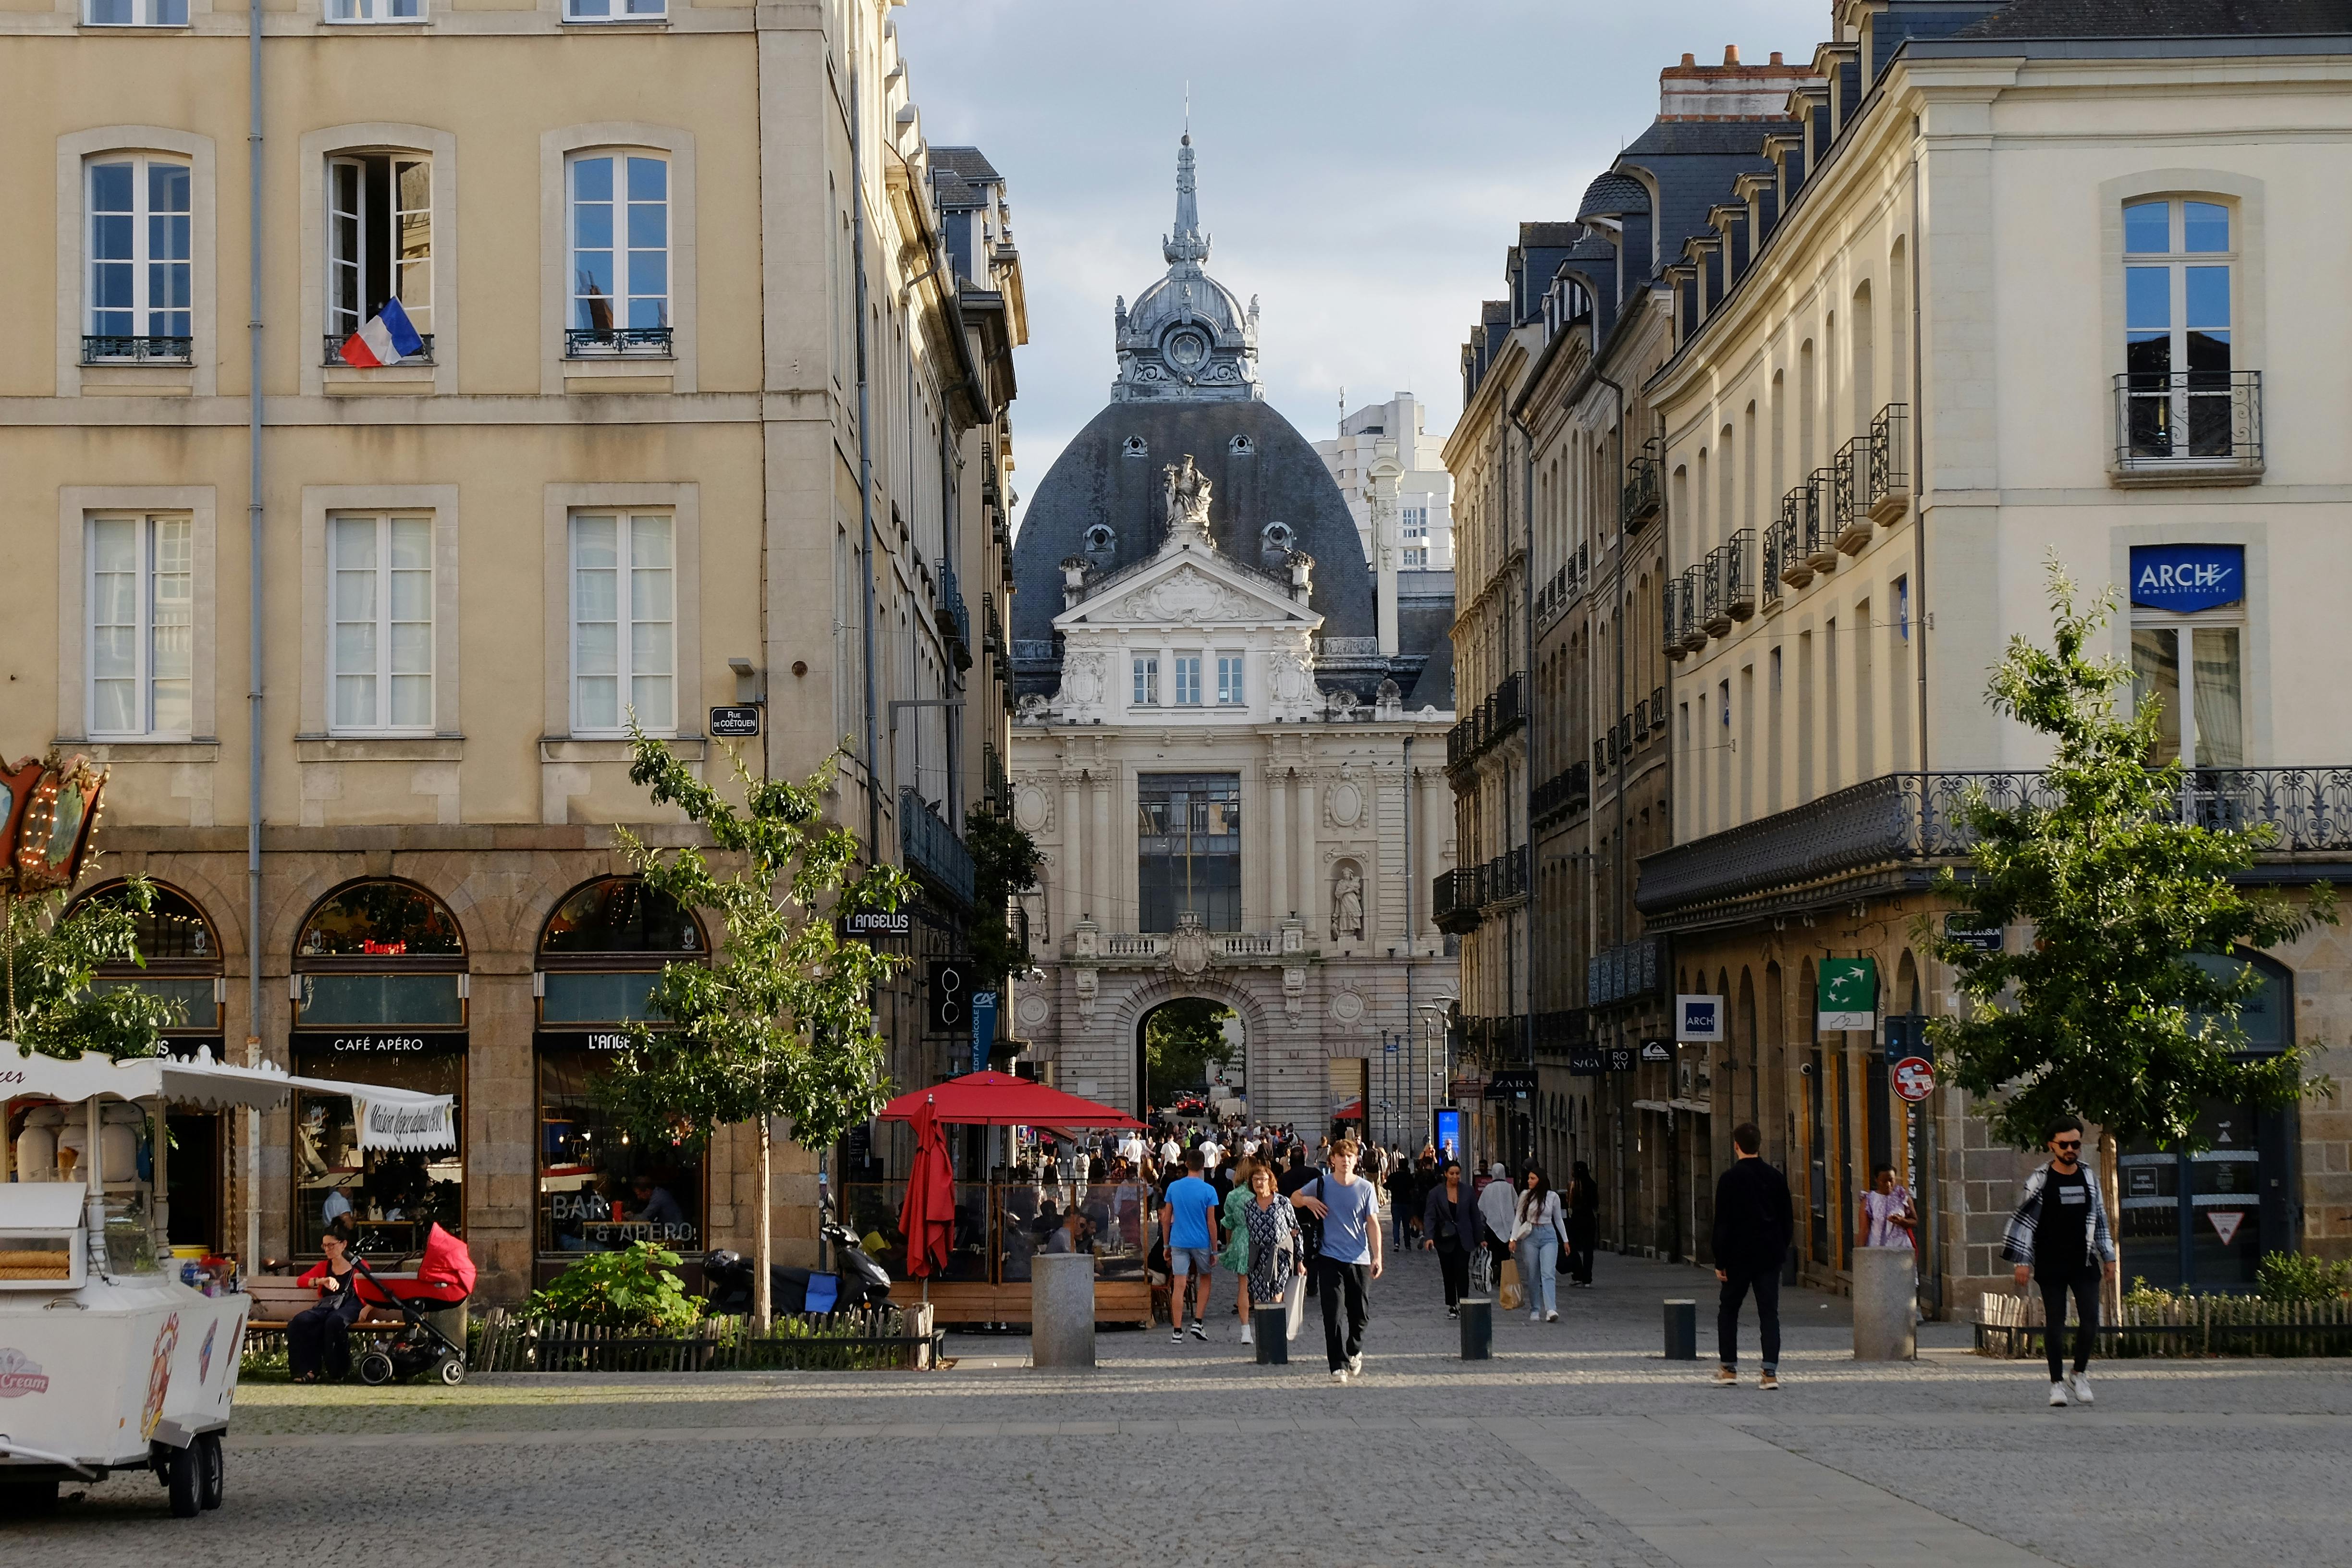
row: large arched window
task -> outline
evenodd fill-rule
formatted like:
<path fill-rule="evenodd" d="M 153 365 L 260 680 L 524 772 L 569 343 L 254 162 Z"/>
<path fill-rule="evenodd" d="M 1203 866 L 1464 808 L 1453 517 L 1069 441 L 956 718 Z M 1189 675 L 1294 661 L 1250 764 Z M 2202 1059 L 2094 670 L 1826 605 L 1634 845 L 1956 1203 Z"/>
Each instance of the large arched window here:
<path fill-rule="evenodd" d="M 300 929 L 292 963 L 294 1070 L 298 1076 L 330 1078 L 454 1097 L 458 1148 L 428 1152 L 361 1151 L 350 1098 L 299 1093 L 293 1129 L 294 1250 L 314 1255 L 321 1228 L 346 1215 L 359 1230 L 362 1249 L 395 1258 L 417 1251 L 431 1223 L 462 1235 L 467 978 L 464 935 L 454 915 L 436 895 L 415 884 L 388 879 L 345 884 L 315 905 Z"/>
<path fill-rule="evenodd" d="M 203 909 L 178 889 L 156 883 L 149 910 L 134 912 L 137 951 L 143 964 L 128 962 L 100 965 L 96 983 L 105 988 L 130 988 L 165 1002 L 176 1008 L 177 1019 L 164 1030 L 166 1045 L 179 1055 L 191 1055 L 200 1044 L 220 1055 L 223 968 L 219 940 Z M 116 880 L 96 887 L 76 902 L 122 905 L 126 900 L 127 882 Z"/>
<path fill-rule="evenodd" d="M 706 960 L 709 942 L 694 914 L 635 877 L 611 877 L 588 883 L 566 896 L 548 920 L 540 936 L 535 983 L 540 1010 L 535 1055 L 539 1100 L 537 1254 L 541 1277 L 549 1277 L 583 1253 L 616 1250 L 644 1239 L 679 1252 L 698 1251 L 704 1241 L 704 1182 L 700 1153 L 677 1141 L 635 1138 L 597 1107 L 592 1087 L 626 1041 L 631 1024 L 660 1023 L 651 997 L 667 963 Z"/>

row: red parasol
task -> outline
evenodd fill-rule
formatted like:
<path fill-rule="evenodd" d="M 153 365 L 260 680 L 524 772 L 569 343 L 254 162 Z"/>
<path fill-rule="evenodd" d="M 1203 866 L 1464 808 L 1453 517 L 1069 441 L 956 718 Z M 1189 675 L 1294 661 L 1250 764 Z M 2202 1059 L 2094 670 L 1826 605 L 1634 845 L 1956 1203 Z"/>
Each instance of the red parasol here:
<path fill-rule="evenodd" d="M 907 1244 L 907 1270 L 911 1277 L 925 1279 L 946 1271 L 951 1253 L 954 1221 L 953 1174 L 940 1122 L 928 1099 L 910 1116 L 917 1136 L 917 1152 L 898 1222 Z"/>
<path fill-rule="evenodd" d="M 994 1072 L 979 1072 L 958 1077 L 927 1089 L 914 1090 L 892 1100 L 880 1113 L 883 1120 L 913 1121 L 922 1108 L 929 1105 L 940 1122 L 965 1125 L 1133 1129 L 1144 1125 L 1127 1113 L 1023 1078 Z"/>

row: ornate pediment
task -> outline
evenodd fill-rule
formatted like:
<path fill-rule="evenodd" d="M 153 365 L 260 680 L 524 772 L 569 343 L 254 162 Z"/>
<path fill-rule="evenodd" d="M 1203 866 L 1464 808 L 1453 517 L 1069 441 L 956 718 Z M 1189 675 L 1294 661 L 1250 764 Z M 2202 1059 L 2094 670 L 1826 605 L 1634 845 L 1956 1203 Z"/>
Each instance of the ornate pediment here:
<path fill-rule="evenodd" d="M 1141 626 L 1192 626 L 1270 625 L 1306 629 L 1321 624 L 1321 616 L 1288 597 L 1276 584 L 1259 581 L 1202 551 L 1175 552 L 1135 574 L 1111 583 L 1100 594 L 1069 607 L 1055 622 L 1066 631 L 1081 626 L 1128 627 Z"/>

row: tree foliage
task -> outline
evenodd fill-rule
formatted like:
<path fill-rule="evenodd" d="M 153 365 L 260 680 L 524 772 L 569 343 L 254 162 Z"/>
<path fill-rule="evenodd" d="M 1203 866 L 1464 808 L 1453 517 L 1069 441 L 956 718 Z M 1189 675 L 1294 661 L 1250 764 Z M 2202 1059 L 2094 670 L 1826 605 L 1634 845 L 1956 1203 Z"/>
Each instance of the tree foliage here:
<path fill-rule="evenodd" d="M 2117 695 L 2133 679 L 2123 661 L 2091 655 L 2114 609 L 2110 592 L 2078 609 L 2075 586 L 2053 561 L 2049 571 L 2054 640 L 2047 649 L 2014 637 L 1990 683 L 1988 702 L 2054 742 L 2038 799 L 1997 810 L 1978 793 L 1964 811 L 1977 841 L 1965 873 L 1943 871 L 1937 891 L 1966 901 L 1988 925 L 2026 924 L 2033 939 L 2025 952 L 1978 952 L 1922 922 L 1924 945 L 1957 971 L 1968 1014 L 1930 1023 L 1930 1037 L 1964 1089 L 1991 1101 L 1994 1135 L 2022 1149 L 2040 1144 L 2043 1124 L 2061 1113 L 2079 1114 L 2121 1142 L 2149 1137 L 2168 1146 L 2198 1146 L 2191 1126 L 2208 1099 L 2284 1106 L 2305 1092 L 2304 1049 L 2246 1058 L 2237 1016 L 2263 983 L 2251 963 L 2228 978 L 2210 973 L 2188 956 L 2271 947 L 2335 916 L 2331 889 L 2318 884 L 2301 910 L 2275 893 L 2244 891 L 2232 880 L 2275 836 L 2266 825 L 2241 827 L 2184 805 L 2184 788 L 2196 789 L 2180 763 L 2147 765 L 2158 731 L 2158 704 L 2146 700 L 2130 719 L 2118 714 Z"/>
<path fill-rule="evenodd" d="M 985 988 L 1030 967 L 1025 928 L 1016 923 L 1010 909 L 1011 900 L 1035 888 L 1043 858 L 1032 837 L 1007 816 L 1001 816 L 982 805 L 974 805 L 965 815 L 965 840 L 974 861 L 975 913 L 971 924 L 970 948 Z"/>
<path fill-rule="evenodd" d="M 176 1005 L 127 985 L 105 984 L 96 974 L 101 964 L 144 963 L 137 944 L 138 916 L 153 906 L 152 884 L 136 877 L 123 885 L 120 897 L 90 899 L 67 909 L 65 891 L 33 896 L 7 895 L 5 936 L 0 938 L 0 966 L 4 966 L 7 1036 L 17 1043 L 20 1057 L 36 1053 L 69 1059 L 89 1051 L 119 1060 L 161 1054 L 161 1029 L 181 1022 Z"/>
<path fill-rule="evenodd" d="M 1207 1066 L 1227 1060 L 1232 1048 L 1222 1025 L 1232 1010 L 1220 1004 L 1203 998 L 1185 997 L 1165 1004 L 1151 1014 L 1143 1026 L 1148 1099 L 1160 1105 L 1175 1091 L 1204 1084 Z"/>
<path fill-rule="evenodd" d="M 691 1330 L 703 1317 L 704 1301 L 688 1294 L 676 1272 L 680 1256 L 647 1242 L 636 1242 L 618 1250 L 586 1254 L 525 1300 L 518 1315 L 525 1321 L 558 1321 L 656 1335 L 677 1335 Z"/>
<path fill-rule="evenodd" d="M 885 864 L 856 870 L 861 852 L 852 831 L 822 819 L 835 759 L 803 783 L 756 778 L 731 747 L 728 752 L 746 805 L 740 812 L 658 742 L 635 731 L 631 780 L 708 830 L 725 871 L 698 847 L 653 848 L 623 829 L 623 852 L 650 887 L 687 906 L 715 911 L 725 934 L 715 962 L 667 963 L 652 998 L 660 1026 L 634 1026 L 610 1072 L 593 1087 L 596 1100 L 638 1136 L 701 1145 L 720 1126 L 787 1116 L 796 1142 L 820 1151 L 876 1113 L 887 1094 L 884 1040 L 877 1028 L 869 994 L 906 960 L 838 935 L 835 920 L 854 912 L 894 910 L 912 889 L 905 872 Z"/>

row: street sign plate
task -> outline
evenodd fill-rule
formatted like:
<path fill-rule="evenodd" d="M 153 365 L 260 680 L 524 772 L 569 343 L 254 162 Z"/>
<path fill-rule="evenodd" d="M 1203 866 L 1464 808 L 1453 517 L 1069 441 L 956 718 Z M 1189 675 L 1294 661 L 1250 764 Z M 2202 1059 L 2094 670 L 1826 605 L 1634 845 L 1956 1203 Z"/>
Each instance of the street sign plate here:
<path fill-rule="evenodd" d="M 1895 1063 L 1890 1072 L 1890 1085 L 1900 1098 L 1913 1103 L 1923 1102 L 1931 1095 L 1935 1087 L 1934 1068 L 1926 1058 L 1912 1056 Z"/>
<path fill-rule="evenodd" d="M 755 738 L 761 733 L 760 709 L 756 706 L 720 706 L 709 709 L 709 733 L 713 738 L 725 739 Z"/>
<path fill-rule="evenodd" d="M 1642 1061 L 1653 1063 L 1671 1062 L 1675 1059 L 1673 1047 L 1670 1042 L 1657 1038 L 1650 1038 L 1642 1043 L 1640 1053 Z"/>
<path fill-rule="evenodd" d="M 1944 918 L 1944 933 L 1947 940 L 1960 943 L 1979 952 L 1997 953 L 2004 950 L 2004 930 L 2001 926 L 1986 924 L 1976 911 L 1948 911 Z"/>

